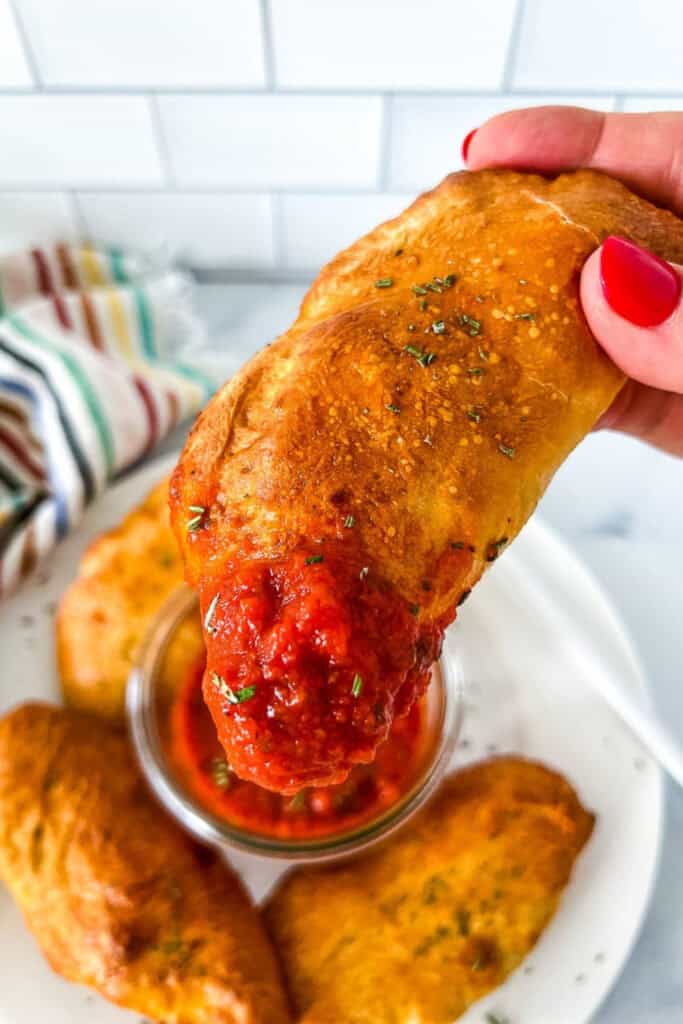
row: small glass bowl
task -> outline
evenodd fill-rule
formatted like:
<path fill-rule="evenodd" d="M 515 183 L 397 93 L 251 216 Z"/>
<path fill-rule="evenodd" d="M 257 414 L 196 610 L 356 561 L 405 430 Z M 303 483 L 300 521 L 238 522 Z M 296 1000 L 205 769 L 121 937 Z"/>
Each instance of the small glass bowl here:
<path fill-rule="evenodd" d="M 169 813 L 196 838 L 225 852 L 235 849 L 267 857 L 309 862 L 336 859 L 359 852 L 385 837 L 414 815 L 433 792 L 448 765 L 460 732 L 464 708 L 462 676 L 459 663 L 442 659 L 434 666 L 432 679 L 424 701 L 427 748 L 423 764 L 412 785 L 390 807 L 380 809 L 376 817 L 341 831 L 321 836 L 280 838 L 255 832 L 230 823 L 205 808 L 189 790 L 165 752 L 162 735 L 176 689 L 182 680 L 169 671 L 169 662 L 182 663 L 184 640 L 194 645 L 193 658 L 201 654 L 203 647 L 197 645 L 199 615 L 197 596 L 183 584 L 165 603 L 152 624 L 139 653 L 127 685 L 127 715 L 134 746 L 143 772 L 154 793 Z M 170 646 L 175 637 L 175 650 Z"/>

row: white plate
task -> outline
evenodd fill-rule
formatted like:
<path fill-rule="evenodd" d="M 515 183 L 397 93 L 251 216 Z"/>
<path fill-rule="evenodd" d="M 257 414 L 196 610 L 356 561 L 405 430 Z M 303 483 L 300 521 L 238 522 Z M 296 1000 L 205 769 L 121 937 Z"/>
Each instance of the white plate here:
<path fill-rule="evenodd" d="M 523 966 L 502 987 L 472 1008 L 460 1021 L 481 1024 L 491 1011 L 515 1024 L 585 1024 L 613 984 L 629 954 L 646 909 L 657 865 L 662 819 L 662 788 L 659 770 L 590 687 L 591 645 L 598 644 L 617 679 L 645 705 L 649 702 L 646 684 L 621 621 L 586 570 L 549 530 L 534 519 L 477 588 L 447 636 L 446 655 L 456 650 L 463 662 L 469 703 L 457 763 L 508 750 L 537 758 L 563 773 L 577 788 L 584 803 L 598 815 L 595 832 L 579 861 L 558 913 Z M 53 652 L 52 610 L 61 592 L 74 575 L 78 558 L 91 539 L 117 522 L 171 466 L 173 458 L 146 467 L 110 490 L 89 512 L 79 532 L 60 547 L 47 571 L 26 586 L 0 610 L 0 711 L 28 698 L 59 699 Z M 141 1019 L 111 1006 L 95 995 L 61 980 L 46 966 L 4 889 L 0 894 L 0 1020 L 4 1024 L 123 1024 Z M 242 857 L 234 860 L 257 895 L 283 869 Z M 554 626 L 550 609 L 559 596 L 576 611 L 576 639 L 570 643 Z"/>

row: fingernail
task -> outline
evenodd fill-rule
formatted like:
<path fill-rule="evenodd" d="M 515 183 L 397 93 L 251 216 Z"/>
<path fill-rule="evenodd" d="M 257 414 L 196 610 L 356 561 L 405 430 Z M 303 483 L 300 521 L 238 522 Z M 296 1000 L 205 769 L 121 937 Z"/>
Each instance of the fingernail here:
<path fill-rule="evenodd" d="M 610 307 L 619 315 L 636 325 L 646 327 L 657 326 L 669 318 L 677 307 L 681 294 L 681 278 L 670 265 L 652 253 L 623 238 L 610 235 L 603 244 L 600 256 L 600 276 L 603 293 Z"/>
<path fill-rule="evenodd" d="M 463 140 L 461 148 L 461 152 L 463 163 L 467 163 L 467 156 L 470 145 L 473 138 L 476 133 L 477 129 L 475 128 L 468 133 Z"/>

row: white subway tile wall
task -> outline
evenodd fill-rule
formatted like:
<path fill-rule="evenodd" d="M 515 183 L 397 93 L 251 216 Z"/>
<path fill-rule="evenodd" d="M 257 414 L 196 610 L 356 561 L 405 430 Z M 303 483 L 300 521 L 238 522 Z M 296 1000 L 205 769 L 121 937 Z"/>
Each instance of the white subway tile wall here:
<path fill-rule="evenodd" d="M 259 5 L 253 0 L 175 0 L 167 4 L 155 0 L 70 0 L 66 3 L 42 0 L 20 0 L 19 9 L 39 70 L 40 82 L 49 87 L 90 86 L 107 87 L 261 87 L 265 85 L 264 54 L 261 35 L 261 15 Z"/>
<path fill-rule="evenodd" d="M 239 188 L 322 187 L 340 186 L 374 188 L 378 180 L 381 115 L 381 101 L 378 97 L 253 94 L 228 96 L 182 95 L 162 95 L 159 99 L 160 115 L 173 177 L 179 186 L 222 186 Z"/>
<path fill-rule="evenodd" d="M 493 114 L 531 104 L 570 103 L 606 110 L 683 109 L 683 2 L 679 0 L 557 2 L 549 0 L 333 0 L 119 0 L 0 0 L 0 122 L 4 126 L 0 171 L 0 248 L 83 232 L 101 241 L 153 248 L 163 244 L 191 265 L 267 277 L 308 275 L 339 248 L 406 205 L 414 194 L 460 166 L 460 142 L 465 133 Z"/>

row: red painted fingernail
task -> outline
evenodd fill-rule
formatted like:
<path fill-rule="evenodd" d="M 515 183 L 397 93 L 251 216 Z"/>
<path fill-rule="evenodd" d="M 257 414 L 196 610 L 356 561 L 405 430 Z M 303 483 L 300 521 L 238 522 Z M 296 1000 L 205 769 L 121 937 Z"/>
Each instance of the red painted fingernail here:
<path fill-rule="evenodd" d="M 467 156 L 470 145 L 473 138 L 476 133 L 477 129 L 475 128 L 468 133 L 465 137 L 462 143 L 461 150 L 462 159 L 465 164 L 467 161 Z"/>
<path fill-rule="evenodd" d="M 603 244 L 600 257 L 600 276 L 603 292 L 610 307 L 619 315 L 638 326 L 649 327 L 661 324 L 671 316 L 680 301 L 681 293 L 681 278 L 669 264 L 650 252 L 623 238 L 610 235 Z"/>

